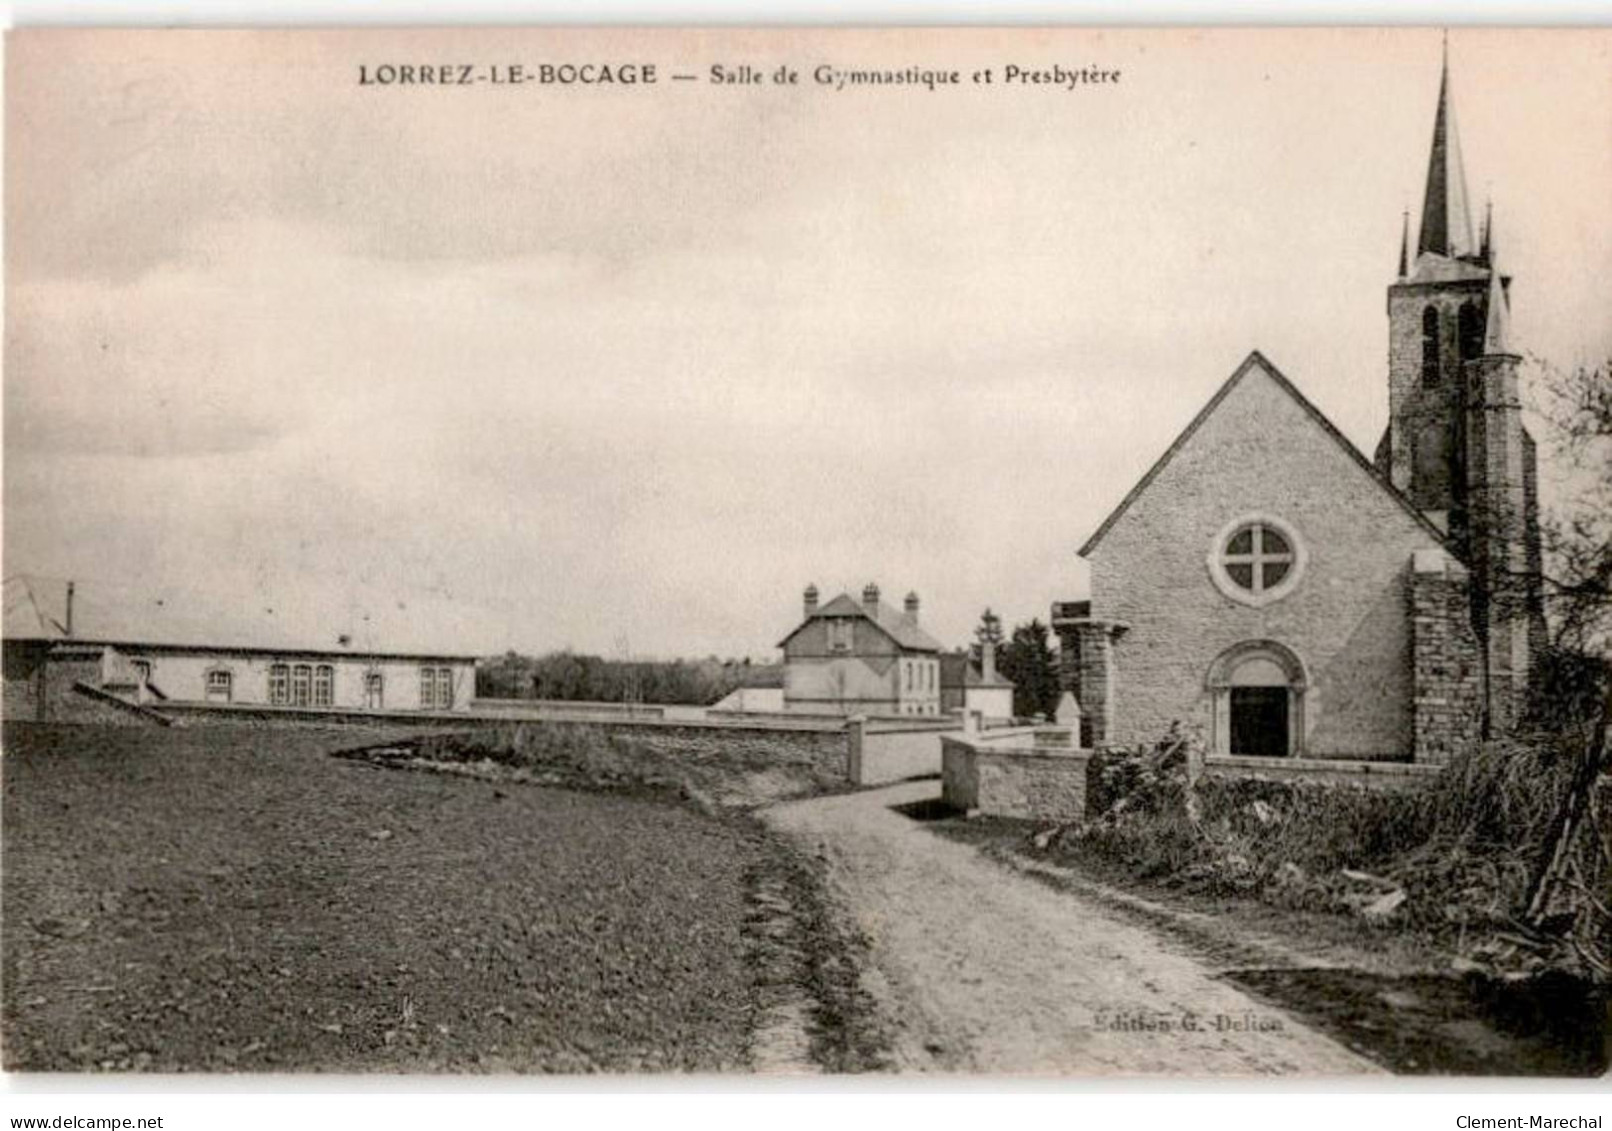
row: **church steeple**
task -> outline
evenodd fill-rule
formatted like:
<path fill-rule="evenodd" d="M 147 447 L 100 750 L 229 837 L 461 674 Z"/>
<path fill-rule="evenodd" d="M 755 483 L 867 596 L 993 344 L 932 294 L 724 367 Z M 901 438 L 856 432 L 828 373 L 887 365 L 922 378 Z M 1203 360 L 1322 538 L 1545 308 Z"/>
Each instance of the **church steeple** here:
<path fill-rule="evenodd" d="M 1470 619 L 1478 642 L 1486 728 L 1501 731 L 1515 719 L 1527 692 L 1534 653 L 1545 637 L 1539 582 L 1538 478 L 1534 444 L 1522 423 L 1519 381 L 1522 360 L 1511 337 L 1508 278 L 1500 268 L 1492 205 L 1484 208 L 1476 239 L 1455 119 L 1446 46 L 1441 74 L 1417 253 L 1408 263 L 1402 251 L 1399 276 L 1388 288 L 1389 344 L 1389 426 L 1377 451 L 1377 465 L 1414 506 L 1445 532 L 1447 545 L 1470 571 Z"/>
<path fill-rule="evenodd" d="M 1450 94 L 1450 77 L 1446 42 L 1418 244 L 1418 254 L 1431 252 L 1448 258 L 1475 256 L 1478 250 L 1474 240 L 1461 150 Z"/>

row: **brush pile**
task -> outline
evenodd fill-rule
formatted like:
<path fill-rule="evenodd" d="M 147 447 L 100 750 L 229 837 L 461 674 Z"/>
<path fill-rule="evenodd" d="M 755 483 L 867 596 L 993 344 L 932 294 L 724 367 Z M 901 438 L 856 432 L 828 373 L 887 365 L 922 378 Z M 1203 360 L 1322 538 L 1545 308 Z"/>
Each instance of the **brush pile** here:
<path fill-rule="evenodd" d="M 1206 776 L 1191 784 L 1187 769 L 1190 740 L 1174 734 L 1150 751 L 1099 755 L 1093 766 L 1094 817 L 1042 833 L 1036 843 L 1053 854 L 1097 853 L 1144 879 L 1205 894 L 1252 897 L 1281 907 L 1350 915 L 1368 926 L 1422 931 L 1456 955 L 1456 965 L 1505 975 L 1560 969 L 1602 984 L 1612 981 L 1612 778 L 1605 773 L 1605 725 L 1486 744 L 1457 756 L 1428 787 L 1412 792 L 1385 791 L 1358 784 Z"/>

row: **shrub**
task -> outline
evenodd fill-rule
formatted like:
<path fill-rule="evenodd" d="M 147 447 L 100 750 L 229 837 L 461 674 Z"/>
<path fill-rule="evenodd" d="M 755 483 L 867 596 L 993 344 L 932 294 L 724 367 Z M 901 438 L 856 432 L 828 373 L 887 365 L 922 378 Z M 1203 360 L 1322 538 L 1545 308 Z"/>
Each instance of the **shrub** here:
<path fill-rule="evenodd" d="M 1404 918 L 1428 929 L 1502 923 L 1521 914 L 1531 877 L 1548 849 L 1578 755 L 1575 736 L 1540 735 L 1477 746 L 1456 757 L 1433 782 L 1415 792 L 1383 791 L 1356 784 L 1220 777 L 1206 778 L 1189 790 L 1182 765 L 1152 768 L 1153 755 L 1107 753 L 1094 756 L 1091 781 L 1097 817 L 1072 827 L 1056 840 L 1063 850 L 1092 852 L 1122 865 L 1139 877 L 1209 892 L 1254 894 L 1272 903 L 1309 909 L 1356 910 L 1373 891 L 1340 875 L 1343 869 L 1372 873 L 1407 890 Z"/>

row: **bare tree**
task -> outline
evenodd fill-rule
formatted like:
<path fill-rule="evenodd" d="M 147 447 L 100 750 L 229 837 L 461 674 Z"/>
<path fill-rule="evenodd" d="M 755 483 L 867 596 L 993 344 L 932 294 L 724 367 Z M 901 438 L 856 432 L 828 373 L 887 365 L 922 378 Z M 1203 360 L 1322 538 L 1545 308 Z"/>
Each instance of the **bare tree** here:
<path fill-rule="evenodd" d="M 1542 401 L 1540 408 L 1549 426 L 1548 442 L 1555 465 L 1569 476 L 1569 492 L 1540 524 L 1544 560 L 1542 589 L 1551 628 L 1551 645 L 1543 665 L 1540 692 L 1565 708 L 1569 699 L 1586 714 L 1599 709 L 1612 655 L 1612 363 L 1568 369 L 1540 361 Z"/>
<path fill-rule="evenodd" d="M 1546 524 L 1546 551 L 1551 556 L 1548 582 L 1563 625 L 1577 642 L 1606 644 L 1607 615 L 1612 611 L 1612 363 L 1566 371 L 1545 365 L 1543 412 L 1550 425 L 1553 452 L 1560 467 L 1572 474 L 1572 494 Z"/>

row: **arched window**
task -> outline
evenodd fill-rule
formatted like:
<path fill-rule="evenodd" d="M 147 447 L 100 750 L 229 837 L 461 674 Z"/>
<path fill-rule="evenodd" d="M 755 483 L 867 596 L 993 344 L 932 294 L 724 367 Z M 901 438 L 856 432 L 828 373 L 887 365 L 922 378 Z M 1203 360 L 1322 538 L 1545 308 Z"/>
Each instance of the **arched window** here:
<path fill-rule="evenodd" d="M 232 701 L 233 685 L 233 674 L 228 668 L 216 668 L 206 671 L 205 696 L 209 702 L 228 702 Z"/>
<path fill-rule="evenodd" d="M 290 670 L 288 665 L 282 663 L 272 664 L 269 670 L 269 702 L 274 705 L 287 705 L 290 701 Z"/>
<path fill-rule="evenodd" d="M 292 706 L 309 706 L 311 701 L 312 670 L 309 664 L 298 664 L 293 666 L 292 673 Z"/>
<path fill-rule="evenodd" d="M 1223 594 L 1240 603 L 1260 606 L 1279 599 L 1291 591 L 1298 582 L 1307 560 L 1305 548 L 1292 527 L 1271 515 L 1254 514 L 1238 518 L 1221 529 L 1211 546 L 1208 562 L 1211 578 Z"/>
<path fill-rule="evenodd" d="M 1268 639 L 1242 642 L 1224 652 L 1212 663 L 1205 683 L 1213 698 L 1214 726 L 1213 752 L 1248 756 L 1277 757 L 1296 756 L 1302 753 L 1304 730 L 1304 707 L 1308 681 L 1304 664 L 1289 648 Z"/>
<path fill-rule="evenodd" d="M 1474 302 L 1468 301 L 1461 306 L 1458 319 L 1459 356 L 1463 362 L 1482 356 L 1485 329 L 1484 322 Z"/>
<path fill-rule="evenodd" d="M 375 711 L 384 707 L 384 678 L 382 673 L 377 671 L 370 671 L 365 674 L 365 706 Z"/>
<path fill-rule="evenodd" d="M 1422 322 L 1422 364 L 1421 379 L 1424 386 L 1436 385 L 1440 379 L 1440 321 L 1436 307 L 1429 305 L 1424 311 Z"/>
<path fill-rule="evenodd" d="M 319 665 L 314 669 L 313 686 L 313 705 L 317 706 L 328 707 L 333 704 L 333 690 L 334 674 L 332 665 Z"/>

